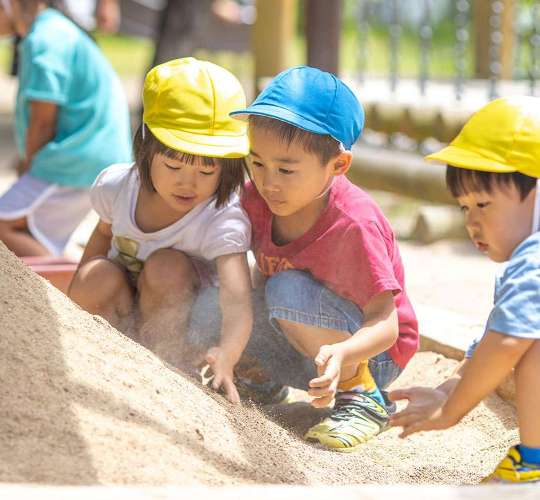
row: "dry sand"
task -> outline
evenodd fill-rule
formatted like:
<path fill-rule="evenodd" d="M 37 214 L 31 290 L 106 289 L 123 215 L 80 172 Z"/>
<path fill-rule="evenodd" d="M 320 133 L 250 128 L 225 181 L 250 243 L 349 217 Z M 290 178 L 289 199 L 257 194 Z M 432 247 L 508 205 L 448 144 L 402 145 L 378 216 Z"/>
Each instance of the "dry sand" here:
<path fill-rule="evenodd" d="M 485 322 L 493 305 L 493 291 L 496 273 L 500 266 L 479 252 L 469 240 L 447 240 L 428 245 L 423 245 L 412 242 L 400 242 L 400 250 L 403 260 L 406 276 L 406 285 L 413 305 L 422 304 L 451 311 L 467 317 L 471 322 L 480 324 L 480 333 L 482 333 Z"/>
<path fill-rule="evenodd" d="M 496 396 L 491 396 L 458 426 L 448 431 L 417 435 L 407 440 L 399 440 L 397 430 L 390 430 L 370 442 L 359 453 L 343 454 L 319 449 L 302 441 L 300 435 L 321 415 L 304 403 L 266 409 L 264 413 L 251 406 L 231 406 L 221 396 L 209 392 L 195 381 L 167 367 L 152 354 L 113 329 L 103 320 L 83 312 L 63 295 L 25 267 L 0 242 L 0 482 L 56 484 L 183 485 L 223 485 L 261 483 L 322 485 L 364 483 L 418 483 L 473 484 L 489 473 L 516 437 L 514 409 Z M 437 384 L 456 363 L 433 353 L 419 353 L 396 385 Z"/>

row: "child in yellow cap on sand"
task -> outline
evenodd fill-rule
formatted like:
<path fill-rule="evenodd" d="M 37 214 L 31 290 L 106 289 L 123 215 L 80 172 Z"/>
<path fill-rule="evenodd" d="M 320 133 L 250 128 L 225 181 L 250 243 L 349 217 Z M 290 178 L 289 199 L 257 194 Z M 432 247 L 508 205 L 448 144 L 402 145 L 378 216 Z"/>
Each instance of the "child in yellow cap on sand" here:
<path fill-rule="evenodd" d="M 471 346 L 455 374 L 437 388 L 418 387 L 395 391 L 389 395 L 393 400 L 408 399 L 408 407 L 391 418 L 391 424 L 403 427 L 402 438 L 418 431 L 445 429 L 456 424 L 483 399 L 498 386 L 513 369 L 516 383 L 516 402 L 519 424 L 520 444 L 512 448 L 485 482 L 526 483 L 540 481 L 540 188 L 540 97 L 514 97 L 495 100 L 473 115 L 453 142 L 441 151 L 426 158 L 447 163 L 447 185 L 461 207 L 469 235 L 479 250 L 496 262 L 506 262 L 496 281 L 494 306 L 488 318 L 483 336 Z"/>
<path fill-rule="evenodd" d="M 166 360 L 176 365 L 180 361 L 183 345 L 181 332 L 185 330 L 192 303 L 199 289 L 219 283 L 219 296 L 222 314 L 221 338 L 218 346 L 210 349 L 205 358 L 214 371 L 214 389 L 223 388 L 229 400 L 236 402 L 240 399 L 233 381 L 233 369 L 246 345 L 252 324 L 249 272 L 245 252 L 249 249 L 251 230 L 249 220 L 240 205 L 237 192 L 244 182 L 244 158 L 248 152 L 246 125 L 229 117 L 229 112 L 245 105 L 244 93 L 237 79 L 225 69 L 208 62 L 185 58 L 159 65 L 150 71 L 145 80 L 143 95 L 143 123 L 136 134 L 134 142 L 135 164 L 113 164 L 98 177 L 91 191 L 92 203 L 100 218 L 87 246 L 69 292 L 70 297 L 88 311 L 106 318 L 113 325 L 123 329 L 133 309 L 137 310 L 139 323 L 138 340 Z"/>

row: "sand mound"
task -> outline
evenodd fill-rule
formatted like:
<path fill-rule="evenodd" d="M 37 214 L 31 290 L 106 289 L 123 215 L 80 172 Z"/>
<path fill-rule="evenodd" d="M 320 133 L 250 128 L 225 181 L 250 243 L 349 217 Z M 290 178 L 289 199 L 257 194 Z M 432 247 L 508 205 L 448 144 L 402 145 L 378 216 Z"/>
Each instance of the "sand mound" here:
<path fill-rule="evenodd" d="M 0 482 L 67 484 L 200 484 L 211 485 L 261 483 L 324 484 L 373 483 L 439 483 L 454 484 L 475 483 L 491 469 L 516 437 L 514 413 L 510 406 L 493 396 L 462 423 L 451 431 L 426 434 L 403 441 L 398 439 L 396 430 L 389 431 L 366 445 L 361 453 L 343 454 L 322 450 L 303 442 L 299 436 L 320 415 L 303 402 L 286 407 L 266 409 L 266 414 L 250 406 L 234 407 L 185 376 L 166 367 L 152 354 L 114 330 L 104 321 L 83 312 L 63 295 L 25 267 L 0 243 Z M 438 382 L 456 363 L 433 353 L 419 354 L 401 379 L 400 384 Z"/>

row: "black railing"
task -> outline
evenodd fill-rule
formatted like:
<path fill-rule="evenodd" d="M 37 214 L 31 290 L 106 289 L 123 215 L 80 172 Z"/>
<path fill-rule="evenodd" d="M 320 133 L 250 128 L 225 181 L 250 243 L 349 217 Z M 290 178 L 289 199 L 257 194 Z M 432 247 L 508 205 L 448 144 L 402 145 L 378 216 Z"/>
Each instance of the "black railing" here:
<path fill-rule="evenodd" d="M 540 74 L 540 1 L 534 0 L 345 0 L 355 10 L 358 46 L 358 77 L 361 82 L 370 77 L 370 63 L 377 54 L 369 54 L 368 47 L 372 34 L 386 38 L 388 50 L 388 65 L 386 73 L 390 92 L 397 92 L 401 80 L 410 76 L 410 71 L 404 71 L 401 62 L 402 48 L 413 40 L 417 47 L 416 73 L 420 95 L 425 95 L 430 82 L 443 80 L 453 83 L 455 99 L 462 100 L 471 80 L 480 80 L 485 82 L 485 97 L 491 99 L 500 95 L 500 81 L 519 81 L 528 80 L 528 92 L 535 95 Z M 437 52 L 442 43 L 453 47 L 453 74 L 436 74 L 431 63 L 439 56 Z M 441 30 L 452 34 L 442 41 L 439 35 Z M 415 19 L 411 21 L 411 11 L 415 12 Z M 438 12 L 438 19 L 434 19 L 433 12 Z"/>

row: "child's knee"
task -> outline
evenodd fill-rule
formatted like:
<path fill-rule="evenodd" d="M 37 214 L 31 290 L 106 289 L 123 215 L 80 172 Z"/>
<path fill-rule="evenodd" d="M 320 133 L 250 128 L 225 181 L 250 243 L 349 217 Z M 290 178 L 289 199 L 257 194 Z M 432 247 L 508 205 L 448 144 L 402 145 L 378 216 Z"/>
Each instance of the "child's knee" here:
<path fill-rule="evenodd" d="M 8 234 L 14 231 L 26 229 L 27 226 L 26 219 L 22 219 L 14 220 L 10 220 L 0 219 L 0 240 Z"/>
<path fill-rule="evenodd" d="M 9 223 L 6 221 L 0 220 L 0 241 L 1 241 L 5 240 L 6 236 L 11 230 Z"/>
<path fill-rule="evenodd" d="M 0 238 L 5 232 L 10 230 L 10 221 L 2 220 L 0 218 Z"/>
<path fill-rule="evenodd" d="M 149 258 L 145 261 L 140 280 L 141 286 L 153 289 L 161 289 L 168 290 L 172 292 L 190 290 L 194 288 L 196 280 L 196 273 L 190 258 L 182 252 L 170 249 L 160 249 L 149 256 Z"/>
<path fill-rule="evenodd" d="M 70 287 L 69 295 L 73 297 L 73 295 L 80 295 L 87 292 L 94 294 L 98 293 L 103 296 L 109 297 L 119 293 L 123 288 L 128 287 L 127 278 L 122 270 L 112 262 L 104 258 L 98 258 L 88 262 L 81 267 L 76 274 Z"/>

